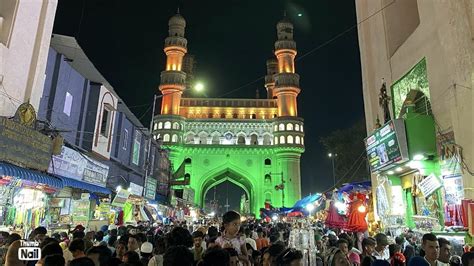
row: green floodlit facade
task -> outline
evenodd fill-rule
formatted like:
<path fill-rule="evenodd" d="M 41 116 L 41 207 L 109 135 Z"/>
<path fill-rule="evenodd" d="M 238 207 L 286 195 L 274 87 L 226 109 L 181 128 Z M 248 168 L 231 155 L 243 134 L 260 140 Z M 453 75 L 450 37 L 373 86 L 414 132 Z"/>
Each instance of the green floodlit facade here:
<path fill-rule="evenodd" d="M 183 91 L 187 89 L 184 56 L 187 51 L 187 41 L 184 37 L 185 19 L 178 14 L 169 19 L 169 36 L 165 41 L 165 51 L 167 58 L 166 68 L 161 74 L 161 83 L 158 89 L 162 92 L 160 114 L 154 116 L 152 129 L 155 139 L 161 140 L 164 146 L 170 149 L 170 158 L 175 171 L 173 182 L 182 182 L 172 188 L 192 190 L 194 195 L 194 204 L 205 208 L 205 196 L 210 189 L 226 181 L 233 183 L 243 189 L 249 202 L 250 212 L 257 215 L 267 201 L 276 207 L 291 206 L 301 197 L 300 157 L 304 150 L 304 128 L 303 119 L 297 116 L 297 97 L 300 91 L 299 84 L 299 75 L 295 73 L 294 61 L 296 54 L 296 44 L 293 38 L 293 25 L 285 18 L 277 24 L 277 40 L 275 44 L 275 58 L 267 60 L 267 74 L 264 79 L 267 92 L 267 99 L 190 98 L 182 98 Z"/>

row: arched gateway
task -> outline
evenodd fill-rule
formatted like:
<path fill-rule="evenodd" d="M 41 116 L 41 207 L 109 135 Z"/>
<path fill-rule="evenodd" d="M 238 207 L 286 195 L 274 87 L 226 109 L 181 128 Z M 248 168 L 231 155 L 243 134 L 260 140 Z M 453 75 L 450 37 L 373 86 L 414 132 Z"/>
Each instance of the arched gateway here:
<path fill-rule="evenodd" d="M 163 141 L 163 145 L 170 149 L 170 157 L 175 168 L 180 170 L 174 176 L 185 180 L 184 185 L 194 190 L 194 203 L 203 207 L 205 195 L 210 188 L 225 181 L 229 181 L 241 187 L 249 195 L 251 212 L 258 214 L 260 208 L 268 201 L 275 206 L 291 206 L 301 197 L 300 170 L 300 157 L 304 150 L 304 132 L 303 119 L 298 117 L 296 99 L 300 91 L 299 84 L 299 75 L 295 73 L 294 61 L 296 54 L 296 44 L 293 38 L 293 25 L 286 18 L 277 23 L 277 40 L 274 48 L 276 57 L 267 60 L 267 73 L 265 77 L 266 99 L 189 98 L 182 98 L 183 93 L 187 88 L 186 72 L 192 71 L 192 60 L 186 57 L 187 41 L 184 37 L 186 22 L 182 16 L 178 14 L 169 19 L 169 37 L 165 38 L 166 68 L 161 73 L 161 83 L 158 89 L 162 92 L 161 113 L 153 118 L 153 136 Z"/>

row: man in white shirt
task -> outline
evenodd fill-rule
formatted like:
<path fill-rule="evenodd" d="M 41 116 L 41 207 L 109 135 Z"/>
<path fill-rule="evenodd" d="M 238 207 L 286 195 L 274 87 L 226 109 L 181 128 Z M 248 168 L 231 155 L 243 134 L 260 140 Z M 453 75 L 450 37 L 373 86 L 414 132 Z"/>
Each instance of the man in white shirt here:
<path fill-rule="evenodd" d="M 427 233 L 429 234 L 424 234 L 422 238 L 422 248 L 425 253 L 425 260 L 429 262 L 431 266 L 436 266 L 441 265 L 438 260 L 439 255 L 440 253 L 440 249 L 437 237 L 433 234 L 431 233 Z"/>
<path fill-rule="evenodd" d="M 257 249 L 256 241 L 252 238 L 252 230 L 250 228 L 246 228 L 245 231 L 246 238 L 245 241 L 247 243 L 251 246 L 254 251 L 258 250 Z"/>
<path fill-rule="evenodd" d="M 390 254 L 388 248 L 389 242 L 388 244 L 388 239 L 386 235 L 382 233 L 378 233 L 375 237 L 376 243 L 375 249 L 372 255 L 373 256 L 377 259 L 380 260 L 384 260 L 389 261 L 390 259 Z"/>

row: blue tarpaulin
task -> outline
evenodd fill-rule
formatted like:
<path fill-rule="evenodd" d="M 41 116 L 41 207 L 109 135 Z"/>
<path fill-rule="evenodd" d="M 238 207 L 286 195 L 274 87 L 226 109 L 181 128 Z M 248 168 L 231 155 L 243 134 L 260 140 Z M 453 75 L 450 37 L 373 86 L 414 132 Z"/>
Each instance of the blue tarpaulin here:
<path fill-rule="evenodd" d="M 59 179 L 55 177 L 36 171 L 20 167 L 4 162 L 0 162 L 0 176 L 9 176 L 14 177 L 20 179 L 31 181 L 39 184 L 43 184 L 53 188 L 59 189 L 63 188 L 63 182 Z"/>

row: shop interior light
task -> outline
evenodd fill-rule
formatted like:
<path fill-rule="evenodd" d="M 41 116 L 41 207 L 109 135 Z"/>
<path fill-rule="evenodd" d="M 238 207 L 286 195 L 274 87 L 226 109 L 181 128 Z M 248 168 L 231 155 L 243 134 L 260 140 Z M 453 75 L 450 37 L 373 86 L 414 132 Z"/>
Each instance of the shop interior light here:
<path fill-rule="evenodd" d="M 117 192 L 119 192 L 122 188 L 119 184 L 116 189 Z"/>
<path fill-rule="evenodd" d="M 402 167 L 398 167 L 394 170 L 397 172 L 402 172 L 403 170 L 403 168 Z"/>
<path fill-rule="evenodd" d="M 164 213 L 160 211 L 159 210 L 158 215 L 162 216 L 163 214 Z"/>
<path fill-rule="evenodd" d="M 420 161 L 424 159 L 425 158 L 423 154 L 418 154 L 414 155 L 413 159 L 417 161 Z"/>
<path fill-rule="evenodd" d="M 414 169 L 418 169 L 422 168 L 422 162 L 418 161 L 412 161 L 407 165 L 411 168 Z"/>
<path fill-rule="evenodd" d="M 388 171 L 387 174 L 389 175 L 393 175 L 394 173 L 394 171 Z"/>
<path fill-rule="evenodd" d="M 215 216 L 215 212 L 211 212 L 209 215 L 209 216 L 214 217 Z"/>
<path fill-rule="evenodd" d="M 272 218 L 273 221 L 277 221 L 278 220 L 278 216 L 277 215 L 273 215 Z"/>
<path fill-rule="evenodd" d="M 365 213 L 366 211 L 366 207 L 364 205 L 360 205 L 357 210 L 362 213 Z"/>
<path fill-rule="evenodd" d="M 312 203 L 310 203 L 306 205 L 306 210 L 309 212 L 313 211 L 315 207 Z"/>
<path fill-rule="evenodd" d="M 130 187 L 126 190 L 129 192 L 131 192 L 131 187 Z"/>

